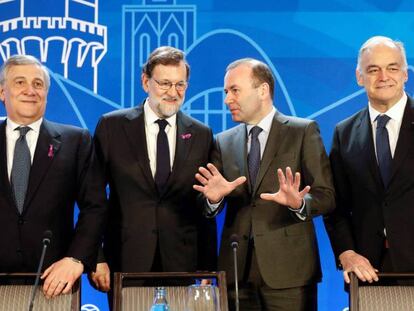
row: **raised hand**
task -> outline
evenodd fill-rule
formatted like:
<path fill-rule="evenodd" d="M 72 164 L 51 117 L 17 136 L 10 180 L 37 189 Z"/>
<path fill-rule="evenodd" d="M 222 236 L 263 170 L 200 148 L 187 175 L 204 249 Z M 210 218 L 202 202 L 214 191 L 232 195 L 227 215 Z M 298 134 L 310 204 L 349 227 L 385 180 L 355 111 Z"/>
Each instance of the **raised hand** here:
<path fill-rule="evenodd" d="M 237 187 L 242 184 L 246 181 L 246 177 L 242 176 L 231 182 L 227 181 L 213 164 L 209 163 L 206 168 L 202 167 L 199 168 L 199 172 L 194 176 L 201 185 L 193 185 L 194 189 L 200 192 L 212 203 L 217 203 L 221 201 L 224 197 L 230 193 Z"/>
<path fill-rule="evenodd" d="M 279 204 L 287 206 L 294 209 L 300 209 L 302 205 L 303 199 L 310 190 L 310 186 L 306 186 L 302 191 L 299 191 L 301 177 L 299 172 L 296 172 L 294 177 L 290 167 L 286 167 L 286 177 L 280 167 L 277 171 L 278 178 L 280 187 L 278 192 L 274 193 L 263 193 L 259 196 L 264 200 L 273 201 Z"/>

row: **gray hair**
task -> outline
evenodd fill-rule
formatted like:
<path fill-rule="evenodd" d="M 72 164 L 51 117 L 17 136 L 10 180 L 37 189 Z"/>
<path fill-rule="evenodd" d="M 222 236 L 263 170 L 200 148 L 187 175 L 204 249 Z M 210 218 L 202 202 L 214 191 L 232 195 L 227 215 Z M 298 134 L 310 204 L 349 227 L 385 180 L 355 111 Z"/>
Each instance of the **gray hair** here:
<path fill-rule="evenodd" d="M 370 50 L 373 46 L 380 45 L 384 45 L 389 46 L 389 47 L 398 49 L 401 55 L 403 61 L 402 68 L 403 70 L 407 70 L 408 64 L 407 65 L 406 52 L 404 46 L 404 44 L 400 41 L 396 41 L 384 36 L 374 36 L 367 40 L 361 47 L 358 54 L 358 55 L 357 69 L 360 73 L 362 69 L 361 66 L 361 62 L 362 56 L 365 52 Z"/>
<path fill-rule="evenodd" d="M 48 69 L 36 58 L 30 55 L 12 55 L 14 56 L 9 57 L 3 64 L 0 69 L 0 85 L 4 85 L 6 78 L 8 72 L 10 68 L 14 66 L 25 65 L 35 65 L 41 68 L 44 77 L 46 90 L 48 90 L 50 86 L 50 77 Z"/>

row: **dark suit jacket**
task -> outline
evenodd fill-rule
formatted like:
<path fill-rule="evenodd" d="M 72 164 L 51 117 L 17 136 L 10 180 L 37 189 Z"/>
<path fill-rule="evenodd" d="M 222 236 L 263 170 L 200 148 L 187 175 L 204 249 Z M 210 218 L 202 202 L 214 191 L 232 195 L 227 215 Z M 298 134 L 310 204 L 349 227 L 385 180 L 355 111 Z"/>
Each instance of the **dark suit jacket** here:
<path fill-rule="evenodd" d="M 241 277 L 245 267 L 250 231 L 254 239 L 255 248 L 259 269 L 266 284 L 272 288 L 284 288 L 301 286 L 321 280 L 321 274 L 317 243 L 312 218 L 329 211 L 334 208 L 334 193 L 329 162 L 315 122 L 286 116 L 276 112 L 262 159 L 254 190 L 250 188 L 249 181 L 238 187 L 226 198 L 227 207 L 219 257 L 218 268 L 226 271 L 228 282 L 234 283 L 232 251 L 230 245 L 230 237 L 234 232 L 240 236 L 238 255 L 238 272 Z M 246 126 L 243 124 L 217 135 L 216 147 L 213 156 L 214 161 L 221 169 L 226 179 L 233 180 L 240 176 L 248 176 L 247 161 L 247 143 Z M 301 172 L 302 188 L 306 185 L 311 185 L 311 194 L 306 197 L 306 210 L 308 217 L 302 222 L 288 207 L 260 199 L 260 193 L 276 193 L 279 188 L 277 168 L 285 169 L 288 165 L 295 172 Z"/>
<path fill-rule="evenodd" d="M 194 271 L 198 268 L 214 268 L 200 265 L 201 257 L 208 258 L 203 252 L 209 252 L 210 260 L 216 258 L 215 239 L 215 223 L 209 227 L 210 232 L 202 231 L 202 223 L 207 221 L 202 217 L 202 207 L 197 205 L 197 193 L 192 187 L 198 167 L 203 166 L 207 163 L 212 143 L 212 133 L 209 128 L 181 112 L 177 112 L 177 129 L 175 157 L 172 170 L 164 193 L 158 194 L 150 168 L 147 148 L 143 104 L 139 107 L 116 111 L 103 116 L 98 123 L 95 135 L 97 153 L 101 161 L 106 180 L 110 188 L 110 217 L 104 243 L 104 255 L 112 271 L 133 272 L 147 272 L 151 269 L 158 239 L 164 271 Z"/>
<path fill-rule="evenodd" d="M 6 121 L 0 123 L 0 272 L 35 272 L 40 258 L 44 230 L 52 230 L 53 236 L 45 257 L 44 268 L 56 261 L 66 256 L 74 257 L 82 261 L 86 268 L 94 268 L 96 264 L 96 257 L 100 234 L 104 227 L 105 213 L 105 194 L 101 191 L 101 187 L 94 182 L 94 173 L 92 140 L 87 130 L 65 125 L 49 122 L 44 120 L 41 126 L 30 174 L 28 188 L 23 212 L 20 216 L 15 205 L 11 187 L 7 173 L 6 138 L 5 130 Z M 74 230 L 74 207 L 76 201 L 80 209 L 77 225 Z M 50 145 L 54 153 L 50 154 Z"/>
<path fill-rule="evenodd" d="M 395 271 L 414 271 L 414 265 L 414 124 L 414 102 L 409 97 L 405 110 L 392 165 L 392 176 L 387 190 L 383 187 L 376 158 L 369 115 L 368 108 L 362 110 L 351 117 L 339 123 L 336 127 L 330 156 L 337 195 L 337 208 L 334 213 L 325 218 L 325 224 L 337 259 L 343 251 L 352 249 L 369 259 L 374 267 L 379 268 L 384 244 L 384 229 L 385 227 L 390 247 L 389 251 Z"/>

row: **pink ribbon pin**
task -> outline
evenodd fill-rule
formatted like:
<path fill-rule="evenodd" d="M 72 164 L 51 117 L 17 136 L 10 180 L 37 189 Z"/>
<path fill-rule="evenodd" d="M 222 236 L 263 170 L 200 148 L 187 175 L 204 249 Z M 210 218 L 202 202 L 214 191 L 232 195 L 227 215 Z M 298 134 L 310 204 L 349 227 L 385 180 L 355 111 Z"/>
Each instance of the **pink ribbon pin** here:
<path fill-rule="evenodd" d="M 49 145 L 48 156 L 49 158 L 53 158 L 54 156 L 54 152 L 53 145 L 51 144 Z"/>
<path fill-rule="evenodd" d="M 187 133 L 185 134 L 181 134 L 181 138 L 185 140 L 186 139 L 190 139 L 192 135 L 191 133 Z"/>

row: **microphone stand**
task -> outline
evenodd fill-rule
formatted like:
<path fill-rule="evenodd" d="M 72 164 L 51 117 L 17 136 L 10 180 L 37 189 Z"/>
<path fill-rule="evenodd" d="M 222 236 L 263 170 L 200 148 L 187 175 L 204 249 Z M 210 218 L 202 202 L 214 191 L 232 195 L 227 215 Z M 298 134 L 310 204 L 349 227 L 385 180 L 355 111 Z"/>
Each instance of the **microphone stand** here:
<path fill-rule="evenodd" d="M 43 243 L 43 247 L 40 260 L 39 262 L 38 269 L 36 275 L 35 284 L 34 282 L 34 287 L 32 288 L 30 301 L 29 308 L 28 310 L 31 311 L 33 310 L 33 306 L 36 293 L 36 290 L 38 286 L 40 281 L 41 271 L 43 265 L 44 259 L 46 252 L 48 246 L 50 242 L 50 238 L 49 237 L 45 237 L 42 242 Z M 51 233 L 47 234 L 45 235 L 51 235 Z"/>
<path fill-rule="evenodd" d="M 235 277 L 235 297 L 236 311 L 239 311 L 239 301 L 238 282 L 238 274 L 237 255 L 237 249 L 238 245 L 235 243 L 231 243 L 237 245 L 232 245 L 233 247 L 233 257 L 234 261 Z"/>

